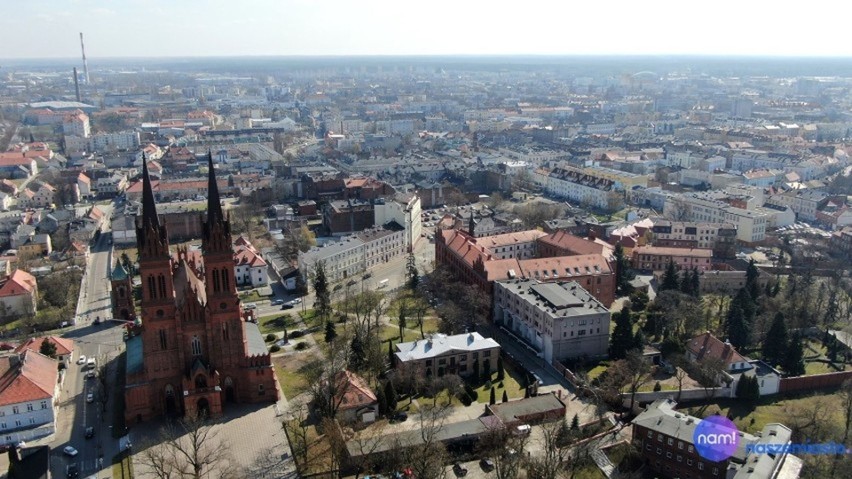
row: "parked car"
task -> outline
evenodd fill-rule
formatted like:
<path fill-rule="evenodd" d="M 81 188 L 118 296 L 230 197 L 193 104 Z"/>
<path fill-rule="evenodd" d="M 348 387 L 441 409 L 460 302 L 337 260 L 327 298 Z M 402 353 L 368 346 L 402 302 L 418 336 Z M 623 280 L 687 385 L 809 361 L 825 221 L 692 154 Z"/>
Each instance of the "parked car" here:
<path fill-rule="evenodd" d="M 67 446 L 63 449 L 63 453 L 71 457 L 77 456 L 78 452 L 74 447 L 70 446 Z"/>
<path fill-rule="evenodd" d="M 69 479 L 75 479 L 79 477 L 79 469 L 77 465 L 77 463 L 71 463 L 66 466 L 66 477 Z"/>
<path fill-rule="evenodd" d="M 86 398 L 86 402 L 88 403 L 92 403 L 94 400 L 93 392 L 92 394 L 91 392 L 87 394 Z"/>
<path fill-rule="evenodd" d="M 88 439 L 92 438 L 94 435 L 95 434 L 94 427 L 90 426 L 85 428 L 85 438 Z"/>
<path fill-rule="evenodd" d="M 392 423 L 393 422 L 402 422 L 406 421 L 408 417 L 406 413 L 404 412 L 398 412 L 394 414 L 393 414 L 391 418 Z"/>
<path fill-rule="evenodd" d="M 285 302 L 281 299 L 276 299 L 270 302 L 272 303 L 270 304 L 275 305 L 280 305 L 284 303 Z"/>
<path fill-rule="evenodd" d="M 80 355 L 80 356 L 77 361 L 77 364 L 81 365 L 86 363 L 87 359 L 85 355 Z"/>
<path fill-rule="evenodd" d="M 489 472 L 494 469 L 495 466 L 494 461 L 488 458 L 483 458 L 480 462 L 480 466 L 485 472 Z"/>
<path fill-rule="evenodd" d="M 282 311 L 283 310 L 285 310 L 294 308 L 294 305 L 289 302 L 285 303 L 281 306 Z"/>
<path fill-rule="evenodd" d="M 257 307 L 256 303 L 245 303 L 243 306 L 244 309 L 248 309 L 248 310 L 252 309 L 256 309 Z"/>
<path fill-rule="evenodd" d="M 453 467 L 453 469 L 455 473 L 458 477 L 462 477 L 467 475 L 468 471 L 467 467 L 463 464 L 459 462 L 456 462 Z"/>

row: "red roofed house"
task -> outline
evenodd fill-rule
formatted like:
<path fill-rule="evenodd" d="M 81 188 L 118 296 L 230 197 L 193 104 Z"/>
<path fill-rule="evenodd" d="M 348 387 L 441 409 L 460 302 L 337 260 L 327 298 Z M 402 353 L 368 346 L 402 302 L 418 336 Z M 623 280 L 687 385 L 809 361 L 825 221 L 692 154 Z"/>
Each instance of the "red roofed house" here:
<path fill-rule="evenodd" d="M 378 404 L 377 397 L 367 385 L 365 380 L 356 374 L 345 370 L 336 375 L 337 387 L 337 394 L 335 401 L 338 405 L 337 418 L 345 423 L 362 422 L 368 423 L 375 421 L 378 414 Z"/>
<path fill-rule="evenodd" d="M 41 352 L 42 342 L 49 342 L 54 344 L 56 349 L 56 359 L 61 362 L 70 363 L 74 348 L 74 342 L 73 340 L 56 336 L 43 336 L 45 337 L 30 338 L 15 348 L 16 353 L 21 353 L 27 350 Z"/>
<path fill-rule="evenodd" d="M 717 338 L 710 332 L 706 332 L 689 340 L 686 346 L 686 353 L 688 358 L 692 361 L 700 361 L 706 358 L 718 360 L 723 363 L 727 372 L 740 371 L 754 368 L 749 362 L 749 359 L 739 354 L 733 346 L 727 342 L 723 342 Z"/>
<path fill-rule="evenodd" d="M 18 269 L 8 276 L 0 280 L 0 316 L 11 317 L 32 313 L 33 315 L 37 310 L 37 305 L 38 289 L 35 277 L 25 271 Z"/>
<path fill-rule="evenodd" d="M 59 388 L 57 362 L 35 351 L 26 350 L 21 353 L 7 353 L 0 356 L 0 444 L 15 444 L 22 441 L 28 441 L 55 433 L 55 404 L 58 398 Z"/>
<path fill-rule="evenodd" d="M 237 286 L 251 286 L 253 287 L 266 286 L 269 282 L 266 262 L 248 240 L 241 236 L 234 243 L 235 278 Z"/>

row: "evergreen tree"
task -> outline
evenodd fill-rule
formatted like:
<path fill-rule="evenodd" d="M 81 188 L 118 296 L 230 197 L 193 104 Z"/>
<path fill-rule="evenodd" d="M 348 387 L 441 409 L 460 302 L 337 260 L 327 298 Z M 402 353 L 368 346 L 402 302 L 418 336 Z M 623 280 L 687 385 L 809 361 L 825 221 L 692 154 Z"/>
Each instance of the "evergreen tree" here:
<path fill-rule="evenodd" d="M 759 384 L 756 376 L 746 375 L 742 375 L 737 385 L 735 392 L 737 398 L 750 402 L 754 402 L 758 400 L 760 396 Z"/>
<path fill-rule="evenodd" d="M 782 362 L 782 367 L 789 376 L 800 376 L 805 373 L 804 354 L 800 338 L 795 334 L 791 339 L 785 355 Z"/>
<path fill-rule="evenodd" d="M 394 367 L 395 361 L 395 356 L 393 350 L 393 343 L 389 339 L 388 344 L 388 358 L 390 367 Z"/>
<path fill-rule="evenodd" d="M 419 273 L 416 266 L 415 257 L 413 252 L 408 254 L 406 268 L 407 282 L 406 280 L 407 285 L 410 290 L 415 291 L 419 285 L 420 281 Z"/>
<path fill-rule="evenodd" d="M 759 275 L 759 271 L 756 266 L 754 258 L 752 258 L 749 262 L 748 266 L 746 270 L 746 282 L 745 286 L 753 300 L 756 300 L 760 294 L 760 288 L 758 283 Z"/>
<path fill-rule="evenodd" d="M 494 386 L 492 386 L 490 390 L 490 395 L 489 404 L 492 405 L 496 404 L 496 392 Z"/>
<path fill-rule="evenodd" d="M 324 262 L 320 261 L 315 264 L 314 273 L 313 285 L 315 297 L 314 307 L 318 316 L 324 320 L 328 320 L 331 312 L 331 298 L 325 271 Z"/>
<path fill-rule="evenodd" d="M 378 387 L 376 393 L 377 400 L 378 404 L 379 412 L 382 415 L 388 415 L 388 407 L 386 398 L 383 387 Z"/>
<path fill-rule="evenodd" d="M 623 247 L 620 242 L 615 245 L 614 254 L 614 259 L 616 282 L 616 293 L 619 297 L 630 293 L 631 288 L 630 281 L 633 275 L 631 271 L 629 258 L 626 257 L 624 253 Z"/>
<path fill-rule="evenodd" d="M 350 347 L 350 354 L 349 367 L 355 371 L 361 371 L 364 365 L 364 359 L 365 353 L 364 344 L 359 335 L 357 334 L 353 336 Z"/>
<path fill-rule="evenodd" d="M 697 268 L 692 268 L 690 276 L 691 289 L 693 297 L 700 297 L 700 277 L 699 272 Z"/>
<path fill-rule="evenodd" d="M 39 349 L 39 352 L 43 355 L 55 359 L 57 351 L 56 344 L 46 338 L 43 339 Z"/>
<path fill-rule="evenodd" d="M 636 349 L 643 350 L 646 343 L 644 335 L 641 329 L 638 329 L 635 334 L 633 338 L 633 345 L 632 349 Z"/>
<path fill-rule="evenodd" d="M 497 381 L 503 381 L 505 377 L 505 375 L 502 357 L 498 355 L 497 364 Z"/>
<path fill-rule="evenodd" d="M 783 313 L 777 312 L 768 331 L 763 346 L 763 356 L 770 365 L 775 366 L 781 363 L 786 354 L 786 350 L 789 340 L 787 330 Z"/>
<path fill-rule="evenodd" d="M 504 389 L 502 397 L 502 401 L 500 402 L 504 403 L 508 402 L 508 398 L 507 391 Z"/>
<path fill-rule="evenodd" d="M 692 284 L 690 276 L 690 270 L 682 270 L 680 282 L 680 291 L 687 295 L 693 295 Z"/>
<path fill-rule="evenodd" d="M 677 267 L 673 261 L 669 261 L 666 266 L 659 289 L 659 291 L 672 290 L 677 290 L 679 286 L 678 275 Z"/>
<path fill-rule="evenodd" d="M 395 411 L 397 406 L 398 400 L 397 394 L 393 385 L 392 381 L 386 381 L 384 394 L 386 399 L 388 411 Z"/>
<path fill-rule="evenodd" d="M 327 321 L 325 328 L 325 343 L 331 343 L 337 336 L 335 324 L 331 321 Z"/>
<path fill-rule="evenodd" d="M 630 317 L 630 311 L 625 308 L 620 311 L 616 317 L 616 324 L 611 336 L 610 349 L 609 353 L 610 359 L 615 360 L 626 358 L 626 353 L 635 346 L 632 328 L 632 323 Z"/>
<path fill-rule="evenodd" d="M 750 340 L 750 325 L 746 320 L 742 307 L 737 303 L 732 302 L 726 319 L 725 328 L 728 341 L 739 350 L 749 344 Z"/>
<path fill-rule="evenodd" d="M 579 422 L 579 418 L 577 413 L 575 413 L 571 421 L 570 426 L 570 430 L 574 431 L 578 431 L 580 426 Z"/>

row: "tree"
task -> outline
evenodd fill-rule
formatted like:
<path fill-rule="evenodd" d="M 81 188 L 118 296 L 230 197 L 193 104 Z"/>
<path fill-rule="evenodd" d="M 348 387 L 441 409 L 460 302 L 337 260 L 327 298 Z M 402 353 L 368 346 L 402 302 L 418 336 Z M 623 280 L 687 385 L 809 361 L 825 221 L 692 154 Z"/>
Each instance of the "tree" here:
<path fill-rule="evenodd" d="M 688 376 L 688 374 L 685 368 L 690 365 L 682 353 L 675 353 L 667 361 L 675 368 L 674 377 L 678 384 L 678 395 L 676 401 L 680 402 L 684 382 Z"/>
<path fill-rule="evenodd" d="M 386 396 L 383 387 L 378 387 L 376 391 L 376 396 L 380 415 L 386 415 L 389 413 L 389 409 Z"/>
<path fill-rule="evenodd" d="M 384 394 L 387 402 L 387 406 L 389 411 L 395 411 L 397 406 L 398 400 L 397 393 L 394 387 L 393 382 L 389 380 L 385 383 Z"/>
<path fill-rule="evenodd" d="M 508 398 L 507 391 L 504 389 L 501 401 L 501 403 L 505 403 L 508 402 L 509 399 Z"/>
<path fill-rule="evenodd" d="M 852 380 L 846 380 L 843 384 L 840 390 L 840 395 L 844 418 L 844 427 L 843 444 L 847 444 L 852 426 Z"/>
<path fill-rule="evenodd" d="M 337 334 L 334 322 L 330 321 L 326 321 L 325 330 L 325 335 L 324 339 L 326 343 L 331 343 L 337 336 Z"/>
<path fill-rule="evenodd" d="M 42 355 L 55 359 L 57 350 L 55 343 L 47 338 L 44 338 L 40 346 L 39 351 Z"/>
<path fill-rule="evenodd" d="M 567 429 L 564 421 L 555 421 L 553 422 L 545 423 L 540 426 L 543 442 L 541 452 L 535 456 L 530 456 L 527 461 L 527 468 L 528 476 L 543 479 L 557 479 L 562 471 L 563 465 L 567 458 L 567 449 L 560 446 L 560 438 L 564 436 Z"/>
<path fill-rule="evenodd" d="M 764 341 L 763 348 L 763 356 L 770 365 L 775 366 L 781 363 L 786 354 L 786 349 L 789 343 L 787 330 L 783 313 L 779 311 L 775 315 L 773 321 Z"/>
<path fill-rule="evenodd" d="M 431 406 L 427 404 L 421 408 L 418 417 L 420 422 L 419 434 L 408 443 L 400 444 L 400 463 L 408 464 L 417 478 L 432 479 L 439 479 L 444 477 L 445 465 L 448 461 L 449 457 L 444 444 L 440 441 L 439 433 L 442 429 L 449 413 L 449 407 L 441 406 Z"/>
<path fill-rule="evenodd" d="M 174 423 L 169 423 L 160 430 L 159 444 L 146 448 L 147 453 L 140 454 L 140 464 L 158 479 L 181 478 L 199 479 L 207 477 L 237 478 L 240 474 L 230 454 L 230 444 L 224 439 L 219 437 L 219 432 L 202 417 L 191 417 L 187 416 Z"/>
<path fill-rule="evenodd" d="M 415 257 L 413 252 L 410 252 L 407 258 L 406 269 L 406 283 L 408 287 L 411 291 L 416 291 L 419 285 L 420 281 L 420 277 L 416 265 Z"/>
<path fill-rule="evenodd" d="M 497 361 L 497 381 L 503 381 L 505 377 L 505 373 L 503 363 L 502 356 L 498 356 Z"/>
<path fill-rule="evenodd" d="M 570 429 L 574 431 L 579 431 L 579 418 L 577 413 L 575 413 L 571 421 L 570 425 Z"/>
<path fill-rule="evenodd" d="M 669 261 L 666 266 L 659 289 L 661 291 L 672 290 L 676 290 L 679 288 L 678 273 L 677 267 L 673 261 Z"/>
<path fill-rule="evenodd" d="M 725 329 L 728 340 L 735 348 L 740 349 L 750 344 L 751 326 L 747 321 L 741 303 L 732 301 L 726 320 Z"/>
<path fill-rule="evenodd" d="M 398 308 L 398 312 L 397 323 L 399 330 L 399 340 L 402 341 L 404 340 L 404 331 L 407 326 L 408 302 L 408 298 L 404 295 L 399 297 L 397 304 Z"/>
<path fill-rule="evenodd" d="M 328 321 L 331 311 L 331 302 L 329 289 L 325 271 L 324 261 L 320 261 L 315 264 L 313 274 L 313 285 L 315 297 L 314 307 L 318 316 L 324 321 Z"/>
<path fill-rule="evenodd" d="M 631 293 L 629 298 L 631 307 L 630 309 L 634 312 L 639 312 L 644 311 L 648 304 L 649 298 L 647 292 L 640 290 L 636 290 Z"/>
<path fill-rule="evenodd" d="M 496 391 L 493 385 L 490 390 L 490 395 L 489 404 L 492 405 L 496 404 Z"/>
<path fill-rule="evenodd" d="M 742 374 L 737 384 L 735 392 L 737 398 L 750 402 L 754 402 L 758 400 L 760 396 L 758 380 L 757 380 L 756 376 Z"/>
<path fill-rule="evenodd" d="M 640 350 L 631 350 L 623 361 L 627 367 L 627 372 L 629 391 L 631 395 L 631 400 L 629 409 L 632 411 L 634 406 L 636 392 L 651 379 L 652 370 L 648 361 L 646 361 Z"/>
<path fill-rule="evenodd" d="M 491 458 L 494 463 L 494 474 L 497 479 L 517 479 L 521 470 L 521 465 L 528 436 L 512 434 L 506 427 L 489 427 L 477 442 L 476 446 L 479 456 Z"/>
<path fill-rule="evenodd" d="M 630 283 L 633 275 L 630 266 L 629 258 L 625 256 L 623 248 L 620 242 L 615 244 L 614 255 L 614 260 L 616 280 L 616 287 L 617 295 L 622 296 L 630 293 L 631 288 Z"/>
<path fill-rule="evenodd" d="M 349 364 L 350 351 L 347 347 L 346 338 L 336 338 L 330 343 L 329 354 L 325 359 L 317 359 L 305 365 L 302 370 L 308 387 L 307 393 L 320 417 L 326 417 L 331 418 L 335 417 L 352 382 L 347 380 L 345 375 Z"/>
<path fill-rule="evenodd" d="M 611 338 L 609 352 L 610 359 L 616 360 L 625 358 L 628 351 L 634 347 L 634 337 L 632 327 L 631 315 L 629 309 L 622 309 L 617 315 L 615 320 L 616 322 Z"/>
<path fill-rule="evenodd" d="M 801 340 L 798 335 L 794 335 L 790 340 L 786 353 L 781 363 L 784 370 L 790 376 L 800 376 L 805 374 L 804 354 Z"/>
<path fill-rule="evenodd" d="M 759 296 L 761 291 L 758 283 L 759 275 L 759 271 L 756 266 L 754 258 L 749 261 L 746 271 L 746 280 L 745 287 L 749 293 L 752 299 L 756 300 Z"/>

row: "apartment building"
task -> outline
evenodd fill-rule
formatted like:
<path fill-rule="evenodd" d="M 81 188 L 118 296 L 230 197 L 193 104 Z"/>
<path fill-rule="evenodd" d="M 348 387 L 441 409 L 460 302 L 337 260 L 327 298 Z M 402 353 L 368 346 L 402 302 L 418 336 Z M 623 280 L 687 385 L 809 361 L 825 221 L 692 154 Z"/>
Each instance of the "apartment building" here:
<path fill-rule="evenodd" d="M 556 168 L 547 175 L 545 189 L 548 194 L 558 197 L 565 198 L 582 205 L 600 209 L 608 209 L 610 195 L 616 190 L 615 182 L 605 178 L 596 177 L 575 169 Z"/>
<path fill-rule="evenodd" d="M 299 254 L 298 262 L 301 274 L 307 279 L 317 263 L 323 262 L 325 266 L 325 272 L 329 282 L 333 283 L 360 277 L 363 273 L 373 267 L 391 260 L 407 253 L 407 237 L 406 230 L 393 221 L 382 227 L 370 228 L 350 236 L 343 237 L 340 241 L 320 247 L 313 247 L 307 252 Z"/>
<path fill-rule="evenodd" d="M 501 349 L 499 343 L 490 338 L 486 338 L 476 332 L 449 336 L 442 334 L 435 334 L 425 339 L 417 340 L 413 342 L 397 343 L 395 347 L 394 358 L 396 368 L 409 367 L 419 372 L 426 377 L 435 376 L 439 377 L 448 374 L 457 374 L 461 376 L 479 375 L 496 370 L 497 362 Z"/>
<path fill-rule="evenodd" d="M 734 256 L 737 231 L 733 224 L 721 223 L 674 221 L 663 218 L 652 218 L 653 224 L 650 230 L 649 243 L 654 246 L 667 247 L 712 249 L 714 256 L 727 258 Z"/>
<path fill-rule="evenodd" d="M 563 230 L 559 230 L 551 234 L 539 238 L 537 241 L 538 257 L 570 256 L 575 255 L 596 254 L 602 255 L 608 259 L 611 259 L 614 251 L 614 247 L 605 241 L 598 239 L 588 239 L 579 237 L 571 234 Z"/>
<path fill-rule="evenodd" d="M 693 194 L 673 195 L 666 198 L 663 211 L 666 217 L 677 220 L 697 222 L 726 223 L 734 225 L 737 231 L 737 240 L 744 243 L 755 243 L 765 239 L 766 230 L 770 223 L 771 215 L 765 212 L 755 211 L 733 206 L 718 198 L 716 194 L 697 193 Z"/>
<path fill-rule="evenodd" d="M 783 477 L 797 477 L 801 463 L 799 459 L 784 452 L 773 454 L 749 452 L 746 446 L 764 444 L 788 444 L 793 436 L 790 428 L 778 423 L 767 424 L 758 436 L 737 431 L 739 442 L 733 456 L 721 461 L 712 461 L 701 456 L 695 447 L 694 436 L 696 428 L 702 420 L 675 410 L 676 403 L 669 399 L 661 399 L 652 403 L 632 421 L 633 429 L 632 441 L 646 462 L 652 474 L 667 478 L 698 479 L 771 479 Z"/>
<path fill-rule="evenodd" d="M 610 311 L 577 281 L 544 282 L 534 279 L 495 281 L 494 286 L 493 309 L 493 324 L 501 326 L 536 351 L 539 356 L 549 363 L 555 360 L 562 360 L 584 356 L 601 357 L 606 355 L 609 343 Z"/>
<path fill-rule="evenodd" d="M 415 194 L 411 193 L 400 193 L 395 195 L 393 199 L 378 201 L 374 206 L 374 224 L 379 225 L 383 225 L 393 222 L 402 226 L 405 230 L 405 246 L 408 251 L 412 251 L 416 243 L 420 240 L 422 232 L 421 199 Z"/>
<path fill-rule="evenodd" d="M 791 190 L 781 194 L 772 195 L 769 200 L 773 204 L 788 206 L 796 213 L 798 219 L 804 221 L 817 221 L 817 211 L 825 206 L 830 201 L 830 195 L 822 191 L 807 189 L 802 190 Z"/>
<path fill-rule="evenodd" d="M 235 279 L 237 286 L 245 286 L 258 287 L 267 285 L 269 281 L 268 276 L 268 266 L 265 260 L 261 256 L 259 252 L 245 237 L 241 236 L 234 243 Z"/>
<path fill-rule="evenodd" d="M 847 256 L 852 255 L 852 227 L 846 227 L 841 230 L 834 232 L 829 240 L 829 244 L 834 252 Z"/>
<path fill-rule="evenodd" d="M 63 135 L 68 136 L 74 136 L 82 138 L 88 138 L 91 133 L 90 121 L 87 114 L 80 110 L 75 110 L 75 111 L 67 114 L 63 117 L 62 122 Z"/>
<path fill-rule="evenodd" d="M 696 269 L 700 272 L 711 270 L 713 251 L 708 249 L 644 246 L 640 246 L 633 249 L 631 258 L 633 268 L 644 271 L 661 272 L 665 270 L 668 264 L 672 261 L 680 270 L 689 270 Z"/>
<path fill-rule="evenodd" d="M 0 357 L 0 370 L 4 371 L 0 379 L 0 440 L 2 444 L 13 445 L 23 441 L 29 441 L 55 433 L 55 409 L 60 390 L 57 362 L 39 352 L 26 349 L 21 352 L 6 353 Z"/>

